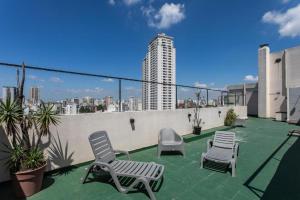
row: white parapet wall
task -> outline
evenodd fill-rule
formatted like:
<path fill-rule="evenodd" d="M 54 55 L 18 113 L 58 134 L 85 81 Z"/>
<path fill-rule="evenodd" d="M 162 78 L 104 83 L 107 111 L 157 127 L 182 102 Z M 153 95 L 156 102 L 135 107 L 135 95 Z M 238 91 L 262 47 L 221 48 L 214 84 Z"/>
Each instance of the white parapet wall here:
<path fill-rule="evenodd" d="M 125 112 L 117 113 L 96 113 L 62 116 L 60 118 L 61 123 L 56 127 L 51 127 L 52 137 L 43 138 L 43 142 L 45 147 L 45 152 L 48 156 L 49 160 L 48 170 L 74 165 L 92 160 L 94 159 L 88 140 L 88 135 L 96 131 L 105 130 L 108 132 L 111 142 L 114 148 L 130 151 L 157 144 L 159 130 L 163 128 L 172 128 L 181 135 L 192 134 L 192 129 L 193 109 L 177 109 L 179 110 L 159 111 Z M 243 106 L 227 106 L 221 107 L 201 108 L 200 115 L 203 120 L 202 129 L 204 130 L 225 125 L 224 121 L 227 111 L 232 107 L 240 118 L 247 118 L 247 107 Z M 9 174 L 7 169 L 5 168 L 3 158 L 5 154 L 0 154 L 0 182 L 9 180 Z M 0 142 L 7 142 L 7 138 L 5 137 L 4 133 L 0 133 Z M 135 130 L 133 130 L 129 119 L 134 119 Z M 192 116 L 190 121 L 188 117 L 189 112 Z"/>

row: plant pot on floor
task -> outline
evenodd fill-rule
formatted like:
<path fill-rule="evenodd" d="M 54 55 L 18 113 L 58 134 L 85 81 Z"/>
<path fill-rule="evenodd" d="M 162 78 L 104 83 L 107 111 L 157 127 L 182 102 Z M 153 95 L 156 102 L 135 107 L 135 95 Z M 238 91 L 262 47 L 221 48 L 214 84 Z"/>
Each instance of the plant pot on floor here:
<path fill-rule="evenodd" d="M 201 131 L 202 127 L 194 127 L 193 130 L 193 134 L 198 135 L 202 134 L 201 133 Z"/>
<path fill-rule="evenodd" d="M 40 191 L 42 186 L 43 181 L 43 177 L 46 166 L 46 162 L 44 165 L 36 169 L 23 171 L 11 174 L 11 177 L 14 190 L 17 197 L 28 197 Z"/>

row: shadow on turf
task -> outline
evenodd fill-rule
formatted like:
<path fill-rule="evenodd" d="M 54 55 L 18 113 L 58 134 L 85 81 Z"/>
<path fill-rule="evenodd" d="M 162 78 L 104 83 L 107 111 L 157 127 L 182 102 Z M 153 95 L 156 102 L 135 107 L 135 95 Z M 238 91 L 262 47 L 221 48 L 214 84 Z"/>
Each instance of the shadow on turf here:
<path fill-rule="evenodd" d="M 272 200 L 276 199 L 281 200 L 291 200 L 300 199 L 299 187 L 300 183 L 300 142 L 299 137 L 289 148 L 281 159 L 275 158 L 276 153 L 288 142 L 291 136 L 290 135 L 287 139 L 282 142 L 278 147 L 262 164 L 248 179 L 244 184 L 247 187 L 259 198 L 263 200 Z M 274 159 L 280 162 L 280 163 L 273 177 L 265 190 L 264 190 L 251 186 L 251 182 L 257 177 L 270 160 Z"/>

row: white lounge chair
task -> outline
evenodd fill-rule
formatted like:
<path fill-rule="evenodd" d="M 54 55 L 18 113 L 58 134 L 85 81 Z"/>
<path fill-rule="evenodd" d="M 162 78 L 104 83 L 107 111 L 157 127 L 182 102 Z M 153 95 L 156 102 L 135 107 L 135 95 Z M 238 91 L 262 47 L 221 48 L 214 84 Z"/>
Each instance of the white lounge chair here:
<path fill-rule="evenodd" d="M 95 156 L 95 160 L 87 169 L 85 176 L 81 180 L 83 184 L 88 176 L 90 172 L 99 168 L 104 171 L 110 173 L 111 176 L 118 190 L 123 193 L 127 193 L 140 183 L 144 184 L 145 187 L 151 199 L 152 200 L 156 199 L 154 194 L 150 186 L 150 181 L 158 181 L 163 175 L 164 170 L 164 166 L 153 162 L 139 162 L 127 160 L 117 160 L 115 153 L 123 153 L 127 155 L 129 160 L 130 159 L 128 151 L 113 150 L 113 149 L 107 134 L 105 131 L 99 131 L 94 133 L 89 136 L 89 141 Z M 127 177 L 136 179 L 128 187 L 124 187 L 120 184 L 119 177 Z"/>
<path fill-rule="evenodd" d="M 216 131 L 215 135 L 213 140 L 208 139 L 207 144 L 207 151 L 206 153 L 202 153 L 200 163 L 201 161 L 201 168 L 203 168 L 203 162 L 207 160 L 219 163 L 228 164 L 232 171 L 232 177 L 235 177 L 236 173 L 236 167 L 239 148 L 239 147 L 238 143 L 235 143 L 235 133 L 226 131 Z"/>

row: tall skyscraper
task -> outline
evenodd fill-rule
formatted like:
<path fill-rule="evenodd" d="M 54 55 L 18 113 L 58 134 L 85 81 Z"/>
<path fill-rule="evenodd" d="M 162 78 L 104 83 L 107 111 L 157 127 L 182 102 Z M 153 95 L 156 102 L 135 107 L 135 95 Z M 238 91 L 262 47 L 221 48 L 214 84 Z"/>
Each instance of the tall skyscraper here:
<path fill-rule="evenodd" d="M 35 104 L 39 103 L 39 99 L 40 101 L 39 96 L 40 98 L 39 93 L 39 88 L 37 87 L 31 87 L 30 90 L 30 101 L 34 104 Z"/>
<path fill-rule="evenodd" d="M 156 36 L 148 45 L 148 51 L 143 61 L 142 72 L 143 77 L 142 78 L 143 80 L 163 83 L 170 84 L 176 84 L 176 50 L 174 46 L 173 37 L 168 36 L 163 33 Z M 143 110 L 161 110 L 176 109 L 176 90 L 174 86 L 158 84 L 142 83 L 142 104 Z"/>
<path fill-rule="evenodd" d="M 17 96 L 17 89 L 16 87 L 4 86 L 2 87 L 3 101 L 4 102 L 8 99 L 10 99 L 11 102 L 15 101 L 15 100 Z"/>

